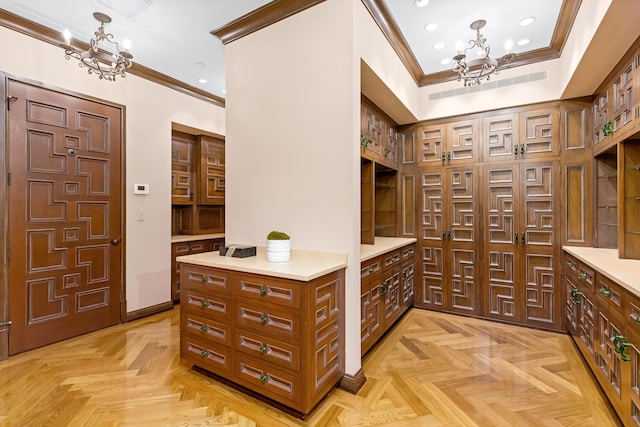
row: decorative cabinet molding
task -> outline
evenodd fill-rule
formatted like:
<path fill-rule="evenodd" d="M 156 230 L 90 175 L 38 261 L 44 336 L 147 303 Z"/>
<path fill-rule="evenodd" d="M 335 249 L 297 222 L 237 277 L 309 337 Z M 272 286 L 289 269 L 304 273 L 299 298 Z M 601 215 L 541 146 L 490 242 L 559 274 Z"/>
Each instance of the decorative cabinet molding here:
<path fill-rule="evenodd" d="M 453 165 L 463 163 L 471 163 L 480 161 L 481 152 L 479 146 L 479 125 L 477 119 L 439 123 L 431 125 L 418 126 L 417 132 L 418 158 L 418 166 L 423 167 L 429 165 Z"/>
<path fill-rule="evenodd" d="M 362 95 L 361 114 L 361 135 L 360 140 L 361 156 L 368 159 L 384 165 L 398 171 L 400 148 L 401 143 L 404 144 L 404 140 L 398 130 L 397 124 L 385 114 L 369 100 Z M 403 145 L 402 150 L 406 149 Z"/>
<path fill-rule="evenodd" d="M 305 282 L 187 264 L 181 266 L 181 358 L 191 364 L 223 378 L 303 415 L 308 413 L 341 379 L 344 373 L 344 269 Z"/>

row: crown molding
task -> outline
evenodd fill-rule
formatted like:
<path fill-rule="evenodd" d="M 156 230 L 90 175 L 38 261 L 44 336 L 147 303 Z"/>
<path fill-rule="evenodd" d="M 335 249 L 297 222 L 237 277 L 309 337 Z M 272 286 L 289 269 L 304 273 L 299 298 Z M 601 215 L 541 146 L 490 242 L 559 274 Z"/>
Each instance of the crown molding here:
<path fill-rule="evenodd" d="M 172 89 L 182 93 L 224 108 L 225 104 L 225 99 L 211 93 L 186 84 L 176 79 L 146 67 L 134 62 L 127 72 L 155 83 Z M 0 8 L 0 25 L 11 30 L 21 33 L 47 43 L 57 46 L 62 45 L 60 33 L 42 25 L 18 16 Z M 89 49 L 89 44 L 73 39 L 72 43 L 74 47 L 84 50 Z"/>
<path fill-rule="evenodd" d="M 209 33 L 220 39 L 223 44 L 227 44 L 286 18 L 325 1 L 326 0 L 275 0 Z"/>
<path fill-rule="evenodd" d="M 422 69 L 387 6 L 385 0 L 361 0 L 387 39 L 414 80 L 420 87 L 458 79 L 457 74 L 451 70 L 428 74 L 424 74 Z M 559 57 L 564 46 L 580 6 L 582 0 L 563 0 L 557 23 L 553 33 L 549 47 L 530 51 L 515 56 L 513 61 L 501 69 L 506 69 L 542 61 L 554 59 Z"/>

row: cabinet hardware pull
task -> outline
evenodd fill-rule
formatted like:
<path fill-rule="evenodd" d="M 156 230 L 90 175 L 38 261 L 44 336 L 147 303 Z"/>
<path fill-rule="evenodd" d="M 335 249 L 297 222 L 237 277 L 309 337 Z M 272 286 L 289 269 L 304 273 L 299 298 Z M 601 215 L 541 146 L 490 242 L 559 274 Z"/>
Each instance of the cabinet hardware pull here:
<path fill-rule="evenodd" d="M 637 316 L 636 314 L 636 323 L 640 324 L 640 316 Z"/>
<path fill-rule="evenodd" d="M 375 271 L 373 267 L 370 267 L 369 269 L 369 273 L 373 273 Z"/>
<path fill-rule="evenodd" d="M 448 240 L 451 240 L 451 230 L 448 230 L 447 232 L 447 236 Z"/>
<path fill-rule="evenodd" d="M 262 382 L 265 382 L 267 378 L 267 376 L 266 375 L 262 375 L 260 378 L 261 383 Z"/>
<path fill-rule="evenodd" d="M 616 352 L 620 354 L 621 360 L 627 362 L 631 360 L 629 356 L 624 353 L 625 349 L 630 346 L 629 342 L 624 341 L 624 337 L 621 335 L 616 335 L 614 339 L 614 347 Z"/>
<path fill-rule="evenodd" d="M 386 294 L 388 290 L 388 285 L 386 281 L 380 285 L 380 295 L 386 295 Z"/>
<path fill-rule="evenodd" d="M 265 345 L 263 345 L 265 344 L 261 345 L 260 350 L 259 348 L 260 353 L 264 354 L 265 353 L 267 349 Z"/>
<path fill-rule="evenodd" d="M 567 265 L 569 268 L 573 268 L 573 263 L 569 261 L 567 261 Z"/>
<path fill-rule="evenodd" d="M 521 241 L 522 243 L 526 243 L 525 236 L 525 232 L 522 232 L 521 235 Z"/>
<path fill-rule="evenodd" d="M 262 287 L 260 290 L 260 295 L 263 296 L 267 294 L 267 289 L 266 287 Z"/>
<path fill-rule="evenodd" d="M 515 234 L 515 242 L 517 245 L 518 241 L 518 232 L 513 233 Z"/>
<path fill-rule="evenodd" d="M 580 304 L 580 300 L 579 296 L 583 293 L 575 288 L 572 288 L 571 293 L 571 297 L 574 303 L 576 304 Z"/>
<path fill-rule="evenodd" d="M 587 274 L 584 272 L 580 272 L 579 275 L 580 278 L 585 279 L 587 278 Z"/>
<path fill-rule="evenodd" d="M 206 300 L 202 300 L 201 305 L 203 307 L 207 307 L 207 305 L 208 305 Z"/>
<path fill-rule="evenodd" d="M 517 155 L 518 153 L 518 144 L 515 144 L 514 149 L 514 155 Z"/>
<path fill-rule="evenodd" d="M 201 332 L 204 333 L 207 331 L 207 327 L 204 325 L 202 325 L 200 329 Z"/>
<path fill-rule="evenodd" d="M 521 144 L 520 149 L 521 154 L 524 154 L 525 152 L 525 145 L 523 144 Z"/>
<path fill-rule="evenodd" d="M 200 352 L 201 356 L 206 357 L 207 355 L 207 351 L 204 350 Z"/>
<path fill-rule="evenodd" d="M 610 297 L 611 293 L 611 291 L 607 289 L 603 289 L 605 288 L 601 289 L 601 292 L 604 296 L 609 297 Z"/>
<path fill-rule="evenodd" d="M 446 230 L 443 230 L 442 233 L 442 240 L 445 240 L 446 236 Z"/>
<path fill-rule="evenodd" d="M 266 323 L 267 319 L 264 315 L 260 318 L 261 325 L 262 324 L 264 325 Z"/>
<path fill-rule="evenodd" d="M 446 157 L 446 153 L 444 150 L 441 155 L 441 158 L 444 163 Z"/>
<path fill-rule="evenodd" d="M 208 282 L 207 281 L 206 275 L 205 277 L 204 274 L 201 278 L 201 282 L 204 283 Z"/>
<path fill-rule="evenodd" d="M 451 151 L 448 151 L 448 155 L 447 156 L 448 160 L 451 160 Z"/>

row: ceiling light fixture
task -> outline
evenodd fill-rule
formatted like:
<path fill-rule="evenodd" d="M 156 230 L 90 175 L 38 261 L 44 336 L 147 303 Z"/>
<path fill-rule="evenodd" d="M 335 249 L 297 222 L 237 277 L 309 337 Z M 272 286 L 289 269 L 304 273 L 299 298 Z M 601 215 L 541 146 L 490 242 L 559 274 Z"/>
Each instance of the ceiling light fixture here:
<path fill-rule="evenodd" d="M 79 67 L 88 67 L 88 74 L 97 74 L 99 79 L 111 81 L 115 81 L 117 76 L 125 77 L 125 70 L 131 66 L 133 56 L 129 53 L 130 43 L 126 38 L 123 42 L 123 50 L 120 50 L 118 43 L 113 40 L 113 35 L 104 31 L 105 24 L 112 22 L 112 20 L 109 16 L 100 12 L 95 12 L 92 16 L 101 23 L 98 29 L 94 33 L 95 37 L 90 40 L 90 48 L 85 51 L 78 50 L 70 44 L 71 35 L 69 31 L 65 29 L 64 36 L 64 44 L 60 45 L 65 49 L 65 58 L 68 60 L 73 57 L 79 61 Z"/>
<path fill-rule="evenodd" d="M 429 0 L 415 0 L 414 2 L 415 6 L 421 8 L 426 6 L 429 4 Z"/>
<path fill-rule="evenodd" d="M 493 59 L 489 56 L 490 52 L 490 47 L 486 42 L 486 38 L 480 33 L 480 29 L 486 25 L 486 20 L 478 20 L 470 23 L 470 28 L 476 31 L 476 39 L 468 42 L 469 46 L 465 49 L 459 48 L 456 56 L 452 57 L 456 62 L 453 67 L 453 71 L 458 74 L 458 81 L 464 81 L 465 86 L 481 84 L 481 80 L 489 80 L 491 75 L 497 75 L 502 67 L 511 62 L 515 54 L 508 49 L 505 55 L 497 59 Z M 467 61 L 467 56 L 466 52 L 473 49 L 480 49 L 482 57 L 478 59 L 474 59 Z"/>

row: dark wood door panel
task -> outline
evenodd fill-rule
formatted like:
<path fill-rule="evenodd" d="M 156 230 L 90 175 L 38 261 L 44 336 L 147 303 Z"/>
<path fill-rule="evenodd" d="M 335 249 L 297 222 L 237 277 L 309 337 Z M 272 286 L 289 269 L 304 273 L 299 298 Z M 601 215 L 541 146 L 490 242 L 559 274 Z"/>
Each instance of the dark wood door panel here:
<path fill-rule="evenodd" d="M 121 275 L 121 153 L 121 110 L 115 107 L 27 84 L 10 80 L 7 88 L 14 99 L 8 115 L 9 133 L 9 171 L 12 179 L 9 188 L 9 244 L 12 256 L 9 271 L 11 297 L 10 312 L 13 330 L 9 340 L 9 353 L 12 354 L 118 323 L 120 319 Z"/>

